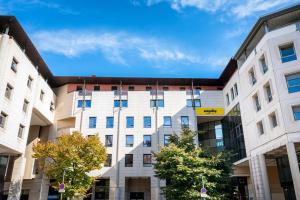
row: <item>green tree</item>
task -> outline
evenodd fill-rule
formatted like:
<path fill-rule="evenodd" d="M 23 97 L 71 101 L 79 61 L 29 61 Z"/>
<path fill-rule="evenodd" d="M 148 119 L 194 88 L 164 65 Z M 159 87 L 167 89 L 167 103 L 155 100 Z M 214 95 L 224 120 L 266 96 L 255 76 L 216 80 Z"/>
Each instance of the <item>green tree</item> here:
<path fill-rule="evenodd" d="M 196 133 L 188 129 L 183 129 L 180 136 L 175 135 L 171 136 L 169 145 L 163 148 L 158 152 L 153 154 L 157 162 L 154 164 L 155 172 L 155 176 L 161 179 L 167 180 L 168 184 L 164 187 L 162 187 L 162 192 L 166 197 L 167 199 L 174 200 L 180 200 L 184 199 L 195 200 L 201 199 L 200 194 L 200 190 L 202 187 L 202 179 L 209 196 L 207 199 L 222 200 L 229 199 L 230 186 L 229 183 L 229 176 L 231 172 L 231 165 L 229 153 L 223 152 L 213 154 L 195 145 L 194 140 Z"/>
<path fill-rule="evenodd" d="M 106 159 L 106 148 L 101 144 L 98 136 L 94 136 L 85 138 L 79 132 L 75 132 L 70 135 L 64 135 L 58 138 L 56 141 L 44 143 L 39 143 L 33 147 L 34 154 L 34 158 L 40 159 L 41 166 L 48 178 L 56 181 L 50 184 L 56 189 L 58 189 L 58 182 L 62 182 L 62 178 L 64 173 L 65 192 L 63 196 L 66 197 L 72 197 L 76 195 L 85 196 L 87 192 L 92 185 L 95 178 L 90 176 L 87 173 L 93 170 L 101 169 Z"/>

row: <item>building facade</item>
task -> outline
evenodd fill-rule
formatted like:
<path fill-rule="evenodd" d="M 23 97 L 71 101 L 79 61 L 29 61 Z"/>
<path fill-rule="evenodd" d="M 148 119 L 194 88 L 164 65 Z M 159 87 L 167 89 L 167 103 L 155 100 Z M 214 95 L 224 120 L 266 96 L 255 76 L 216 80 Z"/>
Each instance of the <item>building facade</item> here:
<path fill-rule="evenodd" d="M 178 134 L 184 126 L 199 133 L 195 141 L 200 146 L 214 152 L 222 151 L 226 149 L 233 151 L 232 199 L 300 199 L 300 173 L 299 169 L 300 149 L 300 4 L 292 7 L 261 17 L 254 26 L 236 54 L 228 63 L 220 77 L 215 79 L 146 78 L 70 77 L 59 77 L 52 74 L 25 32 L 15 17 L 7 16 L 0 17 L 0 108 L 0 190 L 2 199 L 28 199 L 32 200 L 59 199 L 58 193 L 52 189 L 47 178 L 39 168 L 38 161 L 32 157 L 32 146 L 36 143 L 55 139 L 61 135 L 79 131 L 87 137 L 98 134 L 102 143 L 107 147 L 108 159 L 103 169 L 90 172 L 92 176 L 99 177 L 90 191 L 92 195 L 85 199 L 142 199 L 149 200 L 164 199 L 160 194 L 160 187 L 166 184 L 164 180 L 158 180 L 154 175 L 152 154 L 168 143 L 169 135 Z"/>

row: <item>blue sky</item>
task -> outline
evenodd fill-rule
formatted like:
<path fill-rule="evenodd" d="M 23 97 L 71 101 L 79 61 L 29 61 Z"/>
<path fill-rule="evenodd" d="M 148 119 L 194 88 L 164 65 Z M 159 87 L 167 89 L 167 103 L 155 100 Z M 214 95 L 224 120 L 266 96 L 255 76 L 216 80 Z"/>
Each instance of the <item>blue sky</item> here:
<path fill-rule="evenodd" d="M 159 0 L 91 0 L 87 1 L 75 0 L 71 1 L 61 0 L 54 1 L 38 0 L 0 0 L 0 15 L 15 15 L 18 19 L 34 43 L 51 70 L 56 75 L 63 75 L 88 76 L 92 75 L 103 76 L 184 77 L 204 77 L 213 78 L 218 77 L 229 60 L 234 54 L 259 16 L 299 2 L 300 0 Z"/>

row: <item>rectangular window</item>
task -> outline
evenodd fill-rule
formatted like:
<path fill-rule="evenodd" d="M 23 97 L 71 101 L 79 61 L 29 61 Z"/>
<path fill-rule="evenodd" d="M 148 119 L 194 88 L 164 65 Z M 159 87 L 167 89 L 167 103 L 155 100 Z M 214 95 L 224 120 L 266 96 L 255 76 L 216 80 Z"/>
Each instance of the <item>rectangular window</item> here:
<path fill-rule="evenodd" d="M 17 72 L 17 68 L 18 62 L 14 57 L 11 64 L 11 70 L 15 72 Z"/>
<path fill-rule="evenodd" d="M 277 126 L 278 124 L 275 112 L 271 113 L 269 116 L 269 120 L 272 128 L 278 127 Z"/>
<path fill-rule="evenodd" d="M 126 117 L 126 128 L 134 128 L 134 117 Z"/>
<path fill-rule="evenodd" d="M 20 124 L 18 132 L 18 137 L 21 138 L 23 137 L 24 128 L 26 128 L 21 124 Z"/>
<path fill-rule="evenodd" d="M 238 90 L 237 83 L 235 83 L 234 86 L 235 96 L 238 96 Z"/>
<path fill-rule="evenodd" d="M 91 106 L 91 100 L 85 100 L 85 109 L 86 108 L 90 108 Z M 83 102 L 84 102 L 83 100 L 78 100 L 77 108 L 78 106 L 78 108 L 82 108 L 84 106 Z"/>
<path fill-rule="evenodd" d="M 164 120 L 163 123 L 163 127 L 172 127 L 172 123 L 171 116 L 164 116 L 163 119 Z"/>
<path fill-rule="evenodd" d="M 150 100 L 150 107 L 156 107 L 156 101 L 157 103 L 157 107 L 164 107 L 164 100 L 162 100 L 158 99 L 160 100 L 155 101 L 157 100 Z"/>
<path fill-rule="evenodd" d="M 192 99 L 188 99 L 186 100 L 187 106 L 188 107 L 193 107 L 193 103 Z"/>
<path fill-rule="evenodd" d="M 257 123 L 257 126 L 258 132 L 260 135 L 264 134 L 264 129 L 263 122 L 261 121 Z"/>
<path fill-rule="evenodd" d="M 151 147 L 151 135 L 144 135 L 143 138 L 143 146 L 146 147 Z"/>
<path fill-rule="evenodd" d="M 83 90 L 83 86 L 81 85 L 77 85 L 76 87 L 76 91 L 82 91 Z"/>
<path fill-rule="evenodd" d="M 111 86 L 111 91 L 117 91 L 118 90 L 118 86 Z"/>
<path fill-rule="evenodd" d="M 231 97 L 232 102 L 233 101 L 235 97 L 234 93 L 234 89 L 232 88 L 230 89 Z"/>
<path fill-rule="evenodd" d="M 128 107 L 128 100 L 121 100 L 122 106 L 123 107 Z M 120 107 L 120 100 L 114 100 L 114 107 Z"/>
<path fill-rule="evenodd" d="M 32 87 L 33 78 L 30 76 L 29 75 L 27 82 L 27 87 L 30 88 Z"/>
<path fill-rule="evenodd" d="M 262 72 L 265 74 L 268 70 L 268 68 L 265 57 L 263 55 L 259 60 L 259 61 L 261 68 Z"/>
<path fill-rule="evenodd" d="M 286 78 L 288 90 L 289 94 L 290 93 L 300 92 L 300 73 L 296 73 L 296 74 L 287 75 Z"/>
<path fill-rule="evenodd" d="M 189 126 L 189 117 L 187 116 L 181 116 L 181 127 L 184 128 L 188 128 Z"/>
<path fill-rule="evenodd" d="M 195 96 L 196 95 L 200 95 L 201 91 L 201 87 L 196 87 L 193 92 Z"/>
<path fill-rule="evenodd" d="M 194 99 L 194 106 L 193 104 L 193 100 L 191 99 L 187 99 L 186 103 L 187 101 L 187 107 L 194 107 L 192 106 L 197 107 L 201 107 L 201 103 L 200 99 Z"/>
<path fill-rule="evenodd" d="M 96 128 L 97 118 L 95 117 L 89 117 L 89 128 Z"/>
<path fill-rule="evenodd" d="M 105 146 L 108 147 L 112 147 L 113 145 L 113 135 L 105 135 Z"/>
<path fill-rule="evenodd" d="M 151 167 L 152 165 L 152 155 L 150 154 L 143 154 L 143 166 L 146 167 Z"/>
<path fill-rule="evenodd" d="M 298 106 L 294 106 L 292 107 L 294 118 L 297 122 L 298 121 L 300 120 L 300 105 L 296 105 Z"/>
<path fill-rule="evenodd" d="M 284 63 L 292 61 L 297 60 L 296 52 L 295 51 L 294 45 L 293 43 L 289 43 L 291 44 L 284 45 L 280 47 L 279 47 L 281 56 L 281 60 L 283 64 Z"/>
<path fill-rule="evenodd" d="M 100 86 L 99 85 L 95 85 L 94 87 L 94 91 L 100 91 Z M 110 155 L 111 155 L 111 154 L 110 153 Z"/>
<path fill-rule="evenodd" d="M 112 163 L 112 154 L 107 154 L 107 158 L 105 163 L 104 166 L 107 167 L 111 167 Z"/>
<path fill-rule="evenodd" d="M 170 136 L 172 135 L 164 135 L 164 146 L 168 146 L 170 143 Z"/>
<path fill-rule="evenodd" d="M 126 147 L 133 147 L 134 143 L 134 136 L 132 135 L 126 135 Z"/>
<path fill-rule="evenodd" d="M 23 105 L 23 112 L 26 113 L 28 108 L 29 102 L 29 101 L 25 99 Z"/>
<path fill-rule="evenodd" d="M 181 91 L 185 91 L 187 89 L 184 87 L 180 87 L 179 90 Z"/>
<path fill-rule="evenodd" d="M 256 93 L 253 97 L 253 100 L 255 108 L 257 112 L 261 110 L 261 107 L 258 95 Z"/>
<path fill-rule="evenodd" d="M 106 128 L 113 128 L 114 124 L 114 117 L 106 117 Z"/>
<path fill-rule="evenodd" d="M 151 128 L 151 117 L 149 116 L 145 116 L 144 119 L 144 128 Z"/>
<path fill-rule="evenodd" d="M 8 116 L 6 113 L 2 112 L 1 111 L 0 118 L 0 127 L 3 128 L 5 127 Z"/>
<path fill-rule="evenodd" d="M 273 99 L 271 88 L 269 83 L 264 86 L 264 87 L 266 98 L 268 102 L 271 102 Z"/>
<path fill-rule="evenodd" d="M 135 89 L 135 87 L 133 86 L 129 86 L 128 89 L 130 91 L 134 91 Z"/>
<path fill-rule="evenodd" d="M 200 99 L 194 99 L 194 106 L 197 107 L 201 107 L 201 103 Z"/>
<path fill-rule="evenodd" d="M 40 101 L 43 101 L 44 99 L 45 92 L 42 90 L 40 92 Z"/>
<path fill-rule="evenodd" d="M 226 102 L 228 106 L 230 103 L 229 96 L 227 92 L 226 97 Z"/>
<path fill-rule="evenodd" d="M 249 75 L 250 83 L 253 85 L 257 82 L 255 74 L 253 67 L 252 69 L 250 69 L 249 73 L 248 71 Z"/>
<path fill-rule="evenodd" d="M 150 86 L 146 86 L 146 91 L 151 91 L 152 89 L 152 87 Z"/>
<path fill-rule="evenodd" d="M 125 167 L 133 167 L 133 154 L 125 154 Z"/>
<path fill-rule="evenodd" d="M 5 92 L 5 97 L 8 99 L 10 99 L 12 94 L 13 88 L 10 84 L 7 84 Z"/>

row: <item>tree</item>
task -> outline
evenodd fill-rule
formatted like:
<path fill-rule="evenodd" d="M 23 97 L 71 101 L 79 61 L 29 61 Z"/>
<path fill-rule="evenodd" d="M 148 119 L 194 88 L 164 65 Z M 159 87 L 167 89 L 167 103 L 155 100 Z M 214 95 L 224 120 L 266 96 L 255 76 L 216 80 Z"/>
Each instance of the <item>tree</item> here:
<path fill-rule="evenodd" d="M 231 165 L 229 153 L 223 152 L 213 154 L 203 149 L 196 146 L 194 142 L 194 138 L 197 133 L 195 133 L 188 129 L 183 129 L 180 136 L 175 135 L 171 136 L 169 145 L 163 148 L 158 152 L 153 154 L 157 162 L 154 164 L 155 176 L 160 179 L 164 179 L 167 183 L 165 187 L 162 187 L 162 192 L 166 197 L 167 199 L 174 200 L 180 200 L 184 199 L 195 200 L 201 199 L 200 194 L 200 190 L 202 187 L 202 179 L 209 196 L 207 199 L 222 200 L 229 199 L 230 186 L 229 181 L 229 176 L 231 172 Z"/>
<path fill-rule="evenodd" d="M 72 197 L 76 195 L 85 196 L 87 192 L 91 187 L 95 178 L 90 176 L 87 173 L 93 170 L 101 169 L 106 159 L 106 148 L 101 144 L 98 136 L 94 136 L 85 138 L 79 132 L 75 132 L 70 135 L 63 135 L 53 142 L 49 141 L 46 143 L 39 143 L 33 147 L 34 154 L 34 158 L 40 159 L 42 168 L 50 180 L 54 180 L 56 181 L 50 184 L 56 189 L 58 189 L 58 182 L 62 182 L 62 178 L 64 174 L 65 191 L 64 197 Z"/>

